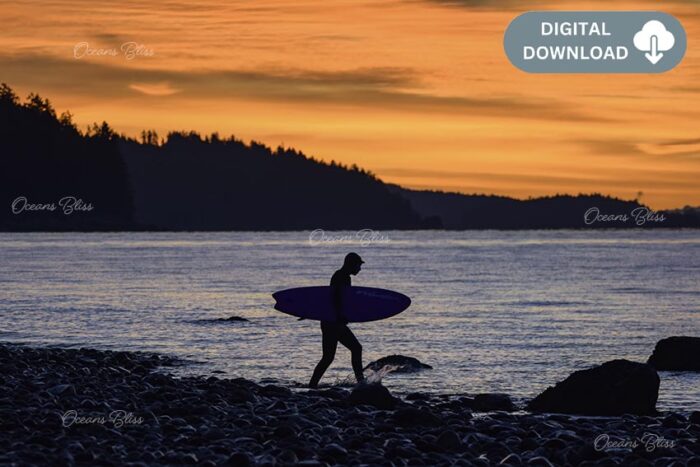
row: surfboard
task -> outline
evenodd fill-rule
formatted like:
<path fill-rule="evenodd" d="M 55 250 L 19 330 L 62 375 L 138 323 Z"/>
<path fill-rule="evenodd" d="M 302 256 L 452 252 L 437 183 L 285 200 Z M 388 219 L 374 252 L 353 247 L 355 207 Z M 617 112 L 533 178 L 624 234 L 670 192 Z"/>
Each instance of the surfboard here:
<path fill-rule="evenodd" d="M 349 322 L 365 322 L 385 319 L 398 314 L 407 309 L 411 303 L 410 297 L 394 291 L 378 288 L 352 286 L 346 289 L 342 298 L 343 302 L 343 313 Z M 287 289 L 271 294 L 276 301 L 274 309 L 293 316 L 312 320 L 327 321 L 336 321 L 336 316 L 332 302 L 330 285 Z"/>

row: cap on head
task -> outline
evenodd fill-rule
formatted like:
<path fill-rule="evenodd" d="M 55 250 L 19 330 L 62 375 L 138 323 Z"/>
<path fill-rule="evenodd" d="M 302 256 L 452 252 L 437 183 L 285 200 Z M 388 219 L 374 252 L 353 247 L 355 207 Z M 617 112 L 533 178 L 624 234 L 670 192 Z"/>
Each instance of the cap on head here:
<path fill-rule="evenodd" d="M 344 265 L 359 265 L 365 263 L 357 253 L 351 252 L 346 255 L 344 261 Z"/>

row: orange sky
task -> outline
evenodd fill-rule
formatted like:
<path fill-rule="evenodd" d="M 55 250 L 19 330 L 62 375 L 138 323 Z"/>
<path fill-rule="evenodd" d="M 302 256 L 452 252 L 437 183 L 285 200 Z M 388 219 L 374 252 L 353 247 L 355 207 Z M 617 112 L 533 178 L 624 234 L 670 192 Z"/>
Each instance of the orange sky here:
<path fill-rule="evenodd" d="M 503 32 L 512 18 L 529 9 L 560 9 L 563 2 L 474 0 L 294 1 L 161 0 L 153 1 L 55 1 L 4 2 L 0 19 L 0 78 L 23 96 L 33 91 L 51 99 L 58 111 L 71 110 L 80 126 L 105 119 L 118 131 L 136 136 L 142 129 L 212 131 L 275 145 L 293 146 L 319 158 L 357 164 L 378 174 L 383 180 L 411 187 L 526 197 L 560 193 L 599 192 L 632 199 L 643 191 L 642 201 L 657 209 L 700 204 L 700 9 L 694 0 L 614 2 L 618 10 L 663 10 L 680 18 L 689 38 L 685 59 L 676 69 L 661 75 L 530 75 L 511 67 L 502 50 Z M 85 42 L 93 49 L 117 49 L 117 55 L 75 57 L 74 46 Z M 154 54 L 127 59 L 119 48 L 128 41 L 143 45 Z M 566 2 L 566 10 L 609 9 L 611 2 Z"/>

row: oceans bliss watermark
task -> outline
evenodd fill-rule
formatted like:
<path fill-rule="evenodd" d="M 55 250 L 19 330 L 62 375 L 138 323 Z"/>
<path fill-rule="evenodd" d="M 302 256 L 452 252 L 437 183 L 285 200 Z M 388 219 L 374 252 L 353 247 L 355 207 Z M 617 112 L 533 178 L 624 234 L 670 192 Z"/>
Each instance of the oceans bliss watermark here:
<path fill-rule="evenodd" d="M 106 425 L 108 424 L 115 428 L 119 428 L 131 425 L 141 425 L 144 421 L 142 417 L 136 417 L 133 413 L 122 410 L 115 410 L 111 412 L 106 416 L 85 415 L 81 415 L 75 410 L 67 410 L 61 417 L 63 427 L 70 427 L 76 425 L 90 425 L 95 424 Z"/>
<path fill-rule="evenodd" d="M 89 212 L 95 208 L 91 203 L 87 203 L 81 199 L 74 196 L 64 196 L 57 202 L 39 203 L 31 202 L 26 196 L 21 196 L 14 199 L 11 205 L 12 213 L 16 215 L 24 213 L 35 212 L 60 212 L 67 216 L 77 212 Z"/>
<path fill-rule="evenodd" d="M 634 223 L 634 225 L 641 226 L 648 224 L 661 223 L 667 220 L 664 214 L 656 212 L 644 207 L 637 207 L 628 213 L 616 214 L 608 214 L 602 213 L 598 207 L 592 207 L 585 212 L 584 217 L 584 224 L 589 225 L 600 223 Z"/>
<path fill-rule="evenodd" d="M 364 229 L 354 232 L 327 232 L 322 229 L 316 229 L 311 232 L 309 236 L 309 245 L 321 245 L 356 244 L 363 246 L 368 246 L 372 244 L 385 244 L 390 242 L 390 238 L 386 234 L 369 229 Z"/>
<path fill-rule="evenodd" d="M 651 433 L 645 433 L 643 436 L 634 438 L 615 436 L 607 434 L 601 434 L 596 437 L 594 441 L 594 448 L 596 451 L 629 450 L 636 449 L 640 447 L 647 452 L 652 452 L 659 448 L 663 448 L 672 449 L 676 447 L 676 441 L 667 439 L 659 435 Z"/>
<path fill-rule="evenodd" d="M 152 57 L 156 54 L 154 50 L 142 44 L 132 41 L 123 43 L 117 47 L 91 47 L 88 42 L 80 42 L 74 45 L 73 50 L 73 55 L 75 59 L 80 59 L 94 57 L 122 57 L 128 60 L 132 60 L 136 58 L 148 57 Z"/>

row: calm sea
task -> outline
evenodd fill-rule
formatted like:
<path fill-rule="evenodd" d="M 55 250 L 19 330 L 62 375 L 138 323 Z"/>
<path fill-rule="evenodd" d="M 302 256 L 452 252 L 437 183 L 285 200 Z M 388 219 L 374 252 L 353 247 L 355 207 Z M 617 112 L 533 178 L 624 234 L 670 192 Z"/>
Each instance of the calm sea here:
<path fill-rule="evenodd" d="M 388 375 L 383 382 L 396 392 L 425 391 L 449 393 L 505 392 L 520 398 L 531 397 L 575 370 L 620 357 L 645 362 L 658 339 L 674 335 L 700 335 L 700 232 L 627 230 L 602 232 L 579 231 L 471 232 L 378 232 L 359 241 L 354 232 L 326 233 L 325 242 L 307 232 L 273 233 L 49 233 L 0 234 L 0 340 L 44 345 L 85 346 L 107 349 L 159 351 L 196 361 L 180 371 L 223 374 L 294 385 L 307 382 L 320 355 L 320 330 L 317 322 L 296 320 L 273 310 L 272 291 L 291 287 L 326 284 L 347 251 L 357 251 L 367 262 L 353 284 L 393 289 L 409 295 L 414 302 L 406 312 L 385 321 L 350 325 L 364 346 L 365 362 L 394 353 L 415 356 L 435 369 L 412 375 Z M 700 410 L 700 374 L 663 373 L 659 405 L 661 409 Z M 322 382 L 339 384 L 351 377 L 349 352 L 340 347 L 333 365 Z M 247 318 L 248 323 L 216 322 L 232 315 Z"/>

